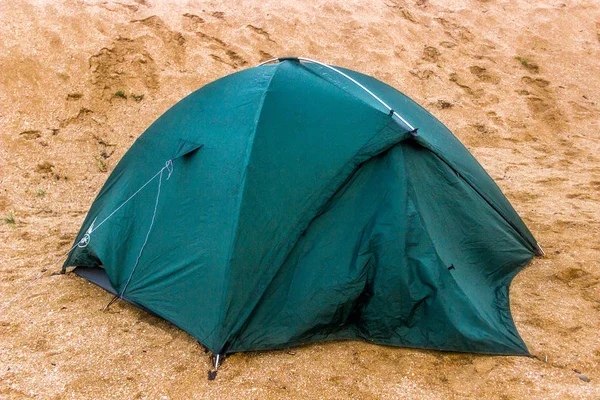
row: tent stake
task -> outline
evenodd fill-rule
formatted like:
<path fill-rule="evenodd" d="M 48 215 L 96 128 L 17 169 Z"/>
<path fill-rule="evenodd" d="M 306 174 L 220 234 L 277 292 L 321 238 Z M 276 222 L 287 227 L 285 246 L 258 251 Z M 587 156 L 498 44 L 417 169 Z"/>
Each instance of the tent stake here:
<path fill-rule="evenodd" d="M 211 358 L 213 363 L 213 369 L 208 371 L 208 380 L 213 380 L 217 377 L 218 368 L 222 362 L 224 355 L 219 353 L 215 354 L 213 353 Z"/>
<path fill-rule="evenodd" d="M 120 299 L 121 298 L 117 295 L 115 295 L 108 304 L 104 307 L 102 311 L 107 311 L 112 304 Z"/>
<path fill-rule="evenodd" d="M 545 252 L 542 247 L 541 247 L 539 243 L 536 243 L 536 255 L 541 257 L 545 256 Z"/>

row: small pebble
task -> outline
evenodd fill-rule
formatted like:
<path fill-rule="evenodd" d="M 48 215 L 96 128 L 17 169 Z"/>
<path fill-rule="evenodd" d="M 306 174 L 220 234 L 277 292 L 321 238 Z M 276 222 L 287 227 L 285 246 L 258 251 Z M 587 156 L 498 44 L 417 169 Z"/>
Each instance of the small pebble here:
<path fill-rule="evenodd" d="M 579 379 L 580 379 L 585 382 L 590 382 L 590 377 L 589 379 L 586 375 L 582 374 L 578 374 Z"/>

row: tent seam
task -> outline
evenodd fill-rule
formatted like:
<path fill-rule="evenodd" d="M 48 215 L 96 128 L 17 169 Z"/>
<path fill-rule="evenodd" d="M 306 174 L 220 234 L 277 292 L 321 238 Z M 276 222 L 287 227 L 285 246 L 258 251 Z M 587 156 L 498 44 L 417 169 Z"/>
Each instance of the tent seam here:
<path fill-rule="evenodd" d="M 241 203 L 245 188 L 246 181 L 247 167 L 250 160 L 259 123 L 261 119 L 265 102 L 273 80 L 279 68 L 280 63 L 274 66 L 274 70 L 273 73 L 269 79 L 261 99 L 260 104 L 256 112 L 253 123 L 254 127 L 251 137 L 247 146 L 243 167 L 243 176 L 236 202 L 236 206 L 235 210 L 236 214 L 233 224 L 233 239 L 227 254 L 227 263 L 224 275 L 224 282 L 220 300 L 221 308 L 217 315 L 224 316 L 225 312 L 224 306 L 225 308 L 224 298 L 228 284 L 227 278 L 230 273 L 231 259 L 234 247 L 238 237 L 237 228 L 241 211 Z M 207 336 L 207 340 L 219 326 L 217 324 Z"/>

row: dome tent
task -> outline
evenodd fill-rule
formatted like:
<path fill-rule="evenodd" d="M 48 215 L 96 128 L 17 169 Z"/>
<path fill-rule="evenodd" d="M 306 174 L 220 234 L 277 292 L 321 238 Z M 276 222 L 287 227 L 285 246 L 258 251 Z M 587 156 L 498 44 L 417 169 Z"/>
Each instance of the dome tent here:
<path fill-rule="evenodd" d="M 76 266 L 75 272 L 124 299 L 178 325 L 216 355 L 245 351 L 280 348 L 322 340 L 359 339 L 387 345 L 496 354 L 529 354 L 510 315 L 508 290 L 512 279 L 542 249 L 493 180 L 447 128 L 419 105 L 389 86 L 367 75 L 302 58 L 286 57 L 224 77 L 185 97 L 150 126 L 125 154 L 94 201 L 64 267 Z"/>

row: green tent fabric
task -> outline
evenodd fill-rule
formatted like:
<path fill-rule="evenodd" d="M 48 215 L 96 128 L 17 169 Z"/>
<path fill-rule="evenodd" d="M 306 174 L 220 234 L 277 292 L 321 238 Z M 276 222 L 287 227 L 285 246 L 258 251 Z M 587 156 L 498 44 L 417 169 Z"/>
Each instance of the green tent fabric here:
<path fill-rule="evenodd" d="M 77 265 L 80 274 L 127 300 L 181 327 L 215 354 L 279 348 L 322 340 L 359 339 L 387 345 L 496 354 L 529 354 L 513 323 L 509 306 L 510 280 L 536 255 L 537 242 L 498 187 L 468 151 L 443 124 L 408 97 L 378 80 L 353 71 L 288 58 L 224 77 L 196 91 L 171 108 L 144 132 L 115 168 L 92 205 L 64 267 Z"/>

